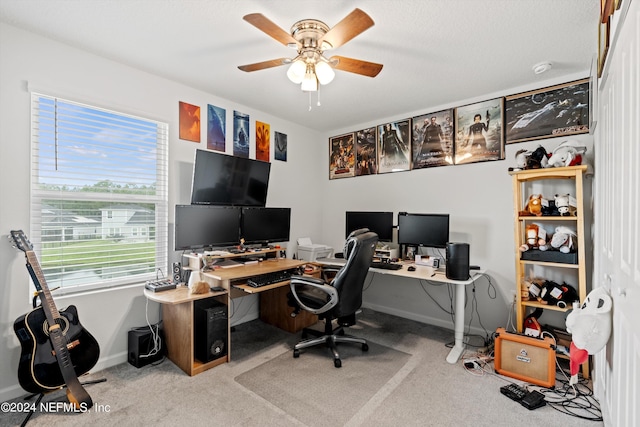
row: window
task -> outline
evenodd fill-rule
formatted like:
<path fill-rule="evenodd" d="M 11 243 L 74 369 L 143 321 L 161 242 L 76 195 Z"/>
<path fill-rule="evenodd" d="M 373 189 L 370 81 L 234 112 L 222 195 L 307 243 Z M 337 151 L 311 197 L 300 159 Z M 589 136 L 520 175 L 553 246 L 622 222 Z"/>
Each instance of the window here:
<path fill-rule="evenodd" d="M 76 292 L 136 283 L 155 278 L 157 270 L 165 271 L 168 257 L 168 191 L 167 172 L 168 124 L 39 94 L 32 93 L 31 231 L 29 236 L 40 262 L 43 274 L 50 288 L 60 287 L 59 293 Z"/>

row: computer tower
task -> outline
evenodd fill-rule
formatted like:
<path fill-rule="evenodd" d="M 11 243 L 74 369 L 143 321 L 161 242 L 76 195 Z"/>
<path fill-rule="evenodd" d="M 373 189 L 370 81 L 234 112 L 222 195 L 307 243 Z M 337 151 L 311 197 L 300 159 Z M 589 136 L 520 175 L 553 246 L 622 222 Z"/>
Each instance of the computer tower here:
<path fill-rule="evenodd" d="M 140 368 L 161 359 L 165 353 L 165 346 L 163 332 L 154 324 L 151 328 L 147 326 L 131 329 L 128 333 L 128 362 L 136 368 Z"/>
<path fill-rule="evenodd" d="M 461 281 L 469 279 L 469 244 L 465 243 L 455 243 L 451 242 L 446 244 L 446 276 L 448 279 Z"/>
<path fill-rule="evenodd" d="M 194 306 L 194 349 L 195 357 L 202 362 L 208 362 L 227 355 L 228 333 L 228 327 L 227 306 L 212 299 L 196 300 Z"/>

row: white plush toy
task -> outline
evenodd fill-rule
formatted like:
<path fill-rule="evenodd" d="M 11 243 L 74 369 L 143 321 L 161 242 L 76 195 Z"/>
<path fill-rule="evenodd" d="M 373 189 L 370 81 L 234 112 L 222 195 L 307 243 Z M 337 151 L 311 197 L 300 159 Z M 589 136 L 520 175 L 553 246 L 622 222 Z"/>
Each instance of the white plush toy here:
<path fill-rule="evenodd" d="M 587 147 L 584 145 L 574 140 L 568 140 L 562 142 L 552 153 L 550 158 L 548 160 L 546 167 L 560 167 L 578 165 L 582 164 L 582 156 L 587 152 Z"/>
<path fill-rule="evenodd" d="M 577 237 L 576 232 L 565 226 L 556 227 L 555 232 L 552 237 L 549 243 L 551 247 L 563 253 L 568 253 L 576 251 L 576 241 Z"/>
<path fill-rule="evenodd" d="M 566 317 L 566 330 L 572 334 L 572 342 L 570 348 L 570 365 L 571 375 L 570 384 L 577 384 L 577 375 L 580 365 L 586 361 L 589 355 L 597 354 L 608 342 L 611 332 L 611 318 L 612 300 L 605 288 L 599 287 L 589 293 L 581 307 L 576 302 L 572 312 Z"/>

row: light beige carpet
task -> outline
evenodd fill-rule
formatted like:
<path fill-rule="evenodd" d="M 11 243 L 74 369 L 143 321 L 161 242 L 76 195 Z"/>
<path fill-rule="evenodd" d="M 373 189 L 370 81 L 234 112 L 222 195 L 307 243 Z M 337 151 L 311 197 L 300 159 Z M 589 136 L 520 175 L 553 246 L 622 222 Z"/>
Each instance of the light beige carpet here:
<path fill-rule="evenodd" d="M 339 344 L 338 348 L 342 361 L 342 368 L 334 368 L 333 358 L 327 348 L 323 346 L 305 349 L 297 359 L 293 358 L 292 351 L 288 351 L 236 377 L 235 381 L 308 426 L 329 426 L 344 425 L 392 379 L 410 359 L 409 354 L 369 341 L 369 351 L 363 352 L 359 345 Z"/>

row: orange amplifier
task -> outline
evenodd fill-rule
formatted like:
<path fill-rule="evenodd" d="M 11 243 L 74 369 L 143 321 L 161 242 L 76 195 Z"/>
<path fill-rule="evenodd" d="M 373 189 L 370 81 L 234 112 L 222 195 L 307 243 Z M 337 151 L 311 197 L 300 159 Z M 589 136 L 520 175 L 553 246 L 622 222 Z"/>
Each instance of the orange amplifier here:
<path fill-rule="evenodd" d="M 498 328 L 496 331 L 494 365 L 496 373 L 548 388 L 555 386 L 555 352 L 553 348 L 554 343 L 552 339 L 547 337 L 542 339 L 506 332 L 505 328 Z"/>

